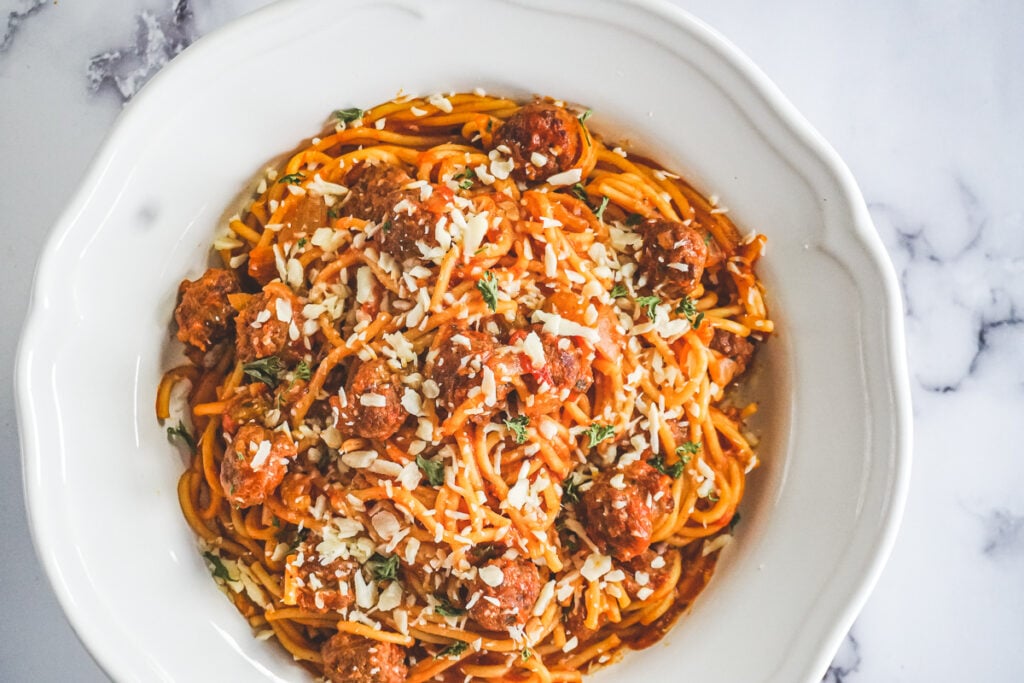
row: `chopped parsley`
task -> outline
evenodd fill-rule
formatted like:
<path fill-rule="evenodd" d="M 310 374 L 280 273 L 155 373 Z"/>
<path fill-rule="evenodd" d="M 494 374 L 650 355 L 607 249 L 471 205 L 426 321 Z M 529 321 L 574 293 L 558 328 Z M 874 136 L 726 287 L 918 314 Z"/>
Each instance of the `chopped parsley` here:
<path fill-rule="evenodd" d="M 300 238 L 297 243 L 297 248 L 301 249 L 302 248 L 307 244 L 308 240 L 305 238 Z"/>
<path fill-rule="evenodd" d="M 695 329 L 699 328 L 705 313 L 697 311 L 695 303 L 690 297 L 684 295 L 676 309 L 676 313 L 684 315 L 690 322 L 692 327 Z"/>
<path fill-rule="evenodd" d="M 660 453 L 648 460 L 648 463 L 658 471 L 674 479 L 678 479 L 682 473 L 684 465 L 683 461 L 678 461 L 670 466 L 665 465 L 664 455 Z"/>
<path fill-rule="evenodd" d="M 424 472 L 430 485 L 433 486 L 440 486 L 444 483 L 445 477 L 445 466 L 443 462 L 435 462 L 427 459 L 420 455 L 416 455 L 416 463 L 420 469 Z"/>
<path fill-rule="evenodd" d="M 562 496 L 562 504 L 575 503 L 579 502 L 579 482 L 576 480 L 574 475 L 570 473 L 563 482 L 562 487 L 563 491 Z"/>
<path fill-rule="evenodd" d="M 167 430 L 168 439 L 172 441 L 175 437 L 181 439 L 188 447 L 194 455 L 197 451 L 197 445 L 195 439 L 180 419 L 176 427 L 168 427 Z"/>
<path fill-rule="evenodd" d="M 527 436 L 526 428 L 529 423 L 529 417 L 525 415 L 521 415 L 504 420 L 505 425 L 512 433 L 516 444 L 521 444 L 525 443 Z"/>
<path fill-rule="evenodd" d="M 278 179 L 278 184 L 297 184 L 304 180 L 305 176 L 301 173 L 294 173 L 285 175 Z"/>
<path fill-rule="evenodd" d="M 468 647 L 468 643 L 461 641 L 454 641 L 454 642 L 434 657 L 438 659 L 446 657 L 451 658 L 456 658 L 462 655 Z"/>
<path fill-rule="evenodd" d="M 533 655 L 532 650 L 528 647 L 524 647 L 521 653 L 521 657 L 523 661 L 530 659 Z"/>
<path fill-rule="evenodd" d="M 386 557 L 375 553 L 370 559 L 368 563 L 371 567 L 371 572 L 375 580 L 382 581 L 395 580 L 397 577 L 397 571 L 399 567 L 399 559 L 398 555 L 393 555 Z"/>
<path fill-rule="evenodd" d="M 657 296 L 642 296 L 635 299 L 637 305 L 643 310 L 644 310 L 648 318 L 653 322 L 656 317 L 656 306 L 661 302 L 661 298 Z"/>
<path fill-rule="evenodd" d="M 691 441 L 687 441 L 676 447 L 675 451 L 677 455 L 681 456 L 685 454 L 690 455 L 696 454 L 701 449 L 701 445 L 699 443 Z"/>
<path fill-rule="evenodd" d="M 387 233 L 391 231 L 393 225 L 391 220 L 385 220 L 381 227 L 382 232 Z"/>
<path fill-rule="evenodd" d="M 462 179 L 458 186 L 464 190 L 468 190 L 472 188 L 474 179 L 476 178 L 475 171 L 471 168 L 467 167 L 462 171 L 452 177 L 456 180 Z"/>
<path fill-rule="evenodd" d="M 442 599 L 439 603 L 434 606 L 434 612 L 445 617 L 456 617 L 464 615 L 467 611 L 464 609 L 455 607 L 445 599 Z"/>
<path fill-rule="evenodd" d="M 614 299 L 621 298 L 627 296 L 628 291 L 624 284 L 620 283 L 614 286 L 609 295 Z"/>
<path fill-rule="evenodd" d="M 329 220 L 334 220 L 338 219 L 341 215 L 341 210 L 337 207 L 332 207 L 327 210 L 327 216 Z"/>
<path fill-rule="evenodd" d="M 588 447 L 592 448 L 604 440 L 614 436 L 615 427 L 611 425 L 605 425 L 598 423 L 592 423 L 585 431 L 589 439 L 589 443 Z"/>
<path fill-rule="evenodd" d="M 588 109 L 579 115 L 578 119 L 581 123 L 585 123 L 593 115 L 593 111 L 590 109 Z"/>
<path fill-rule="evenodd" d="M 365 112 L 358 108 L 347 108 L 345 109 L 334 111 L 334 115 L 338 120 L 339 122 L 348 123 L 362 118 Z"/>
<path fill-rule="evenodd" d="M 494 274 L 490 271 L 486 271 L 480 280 L 477 281 L 476 287 L 481 293 L 486 304 L 491 311 L 495 313 L 497 306 L 497 280 Z"/>
<path fill-rule="evenodd" d="M 311 369 L 308 363 L 304 360 L 301 360 L 294 370 L 295 379 L 308 381 L 311 376 Z"/>
<path fill-rule="evenodd" d="M 610 200 L 607 196 L 603 196 L 601 202 L 600 206 L 594 211 L 595 217 L 599 220 L 603 221 L 603 214 L 608 205 Z"/>
<path fill-rule="evenodd" d="M 243 365 L 243 372 L 258 381 L 262 382 L 272 388 L 275 388 L 278 384 L 284 367 L 280 359 L 276 356 L 269 356 L 269 357 L 256 360 Z"/>
<path fill-rule="evenodd" d="M 712 491 L 706 496 L 707 500 L 711 502 L 718 502 L 719 498 L 716 492 Z"/>
<path fill-rule="evenodd" d="M 210 552 L 205 552 L 204 556 L 213 568 L 212 571 L 212 575 L 216 578 L 226 581 L 234 581 L 230 575 L 227 569 L 219 557 Z"/>
<path fill-rule="evenodd" d="M 589 198 L 582 183 L 577 182 L 573 186 L 571 190 L 571 194 L 575 197 L 581 201 L 585 203 L 589 203 Z"/>

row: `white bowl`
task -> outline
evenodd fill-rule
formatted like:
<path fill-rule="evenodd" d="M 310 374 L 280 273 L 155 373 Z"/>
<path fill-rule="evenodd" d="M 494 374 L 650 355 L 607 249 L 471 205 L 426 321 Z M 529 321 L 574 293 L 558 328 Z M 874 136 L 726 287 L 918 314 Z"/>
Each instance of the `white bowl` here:
<path fill-rule="evenodd" d="M 712 584 L 664 641 L 595 676 L 593 680 L 635 680 L 808 681 L 819 679 L 878 576 L 893 541 L 909 482 L 910 420 L 899 301 L 894 276 L 852 177 L 834 153 L 753 65 L 721 37 L 683 12 L 659 2 L 505 2 L 295 0 L 265 8 L 199 41 L 167 67 L 126 109 L 51 237 L 41 261 L 19 355 L 17 385 L 28 507 L 37 550 L 74 629 L 115 680 L 304 680 L 306 675 L 273 644 L 254 641 L 244 620 L 214 586 L 178 507 L 174 485 L 183 466 L 153 415 L 155 387 L 170 358 L 169 325 L 178 281 L 201 272 L 218 218 L 256 169 L 315 130 L 334 108 L 378 104 L 402 89 L 418 94 L 475 88 L 520 96 L 542 93 L 593 107 L 593 127 L 655 152 L 657 158 L 721 197 L 743 230 L 757 229 L 770 239 L 761 268 L 779 331 L 759 354 L 763 467 L 753 473 L 736 542 L 725 550 Z"/>

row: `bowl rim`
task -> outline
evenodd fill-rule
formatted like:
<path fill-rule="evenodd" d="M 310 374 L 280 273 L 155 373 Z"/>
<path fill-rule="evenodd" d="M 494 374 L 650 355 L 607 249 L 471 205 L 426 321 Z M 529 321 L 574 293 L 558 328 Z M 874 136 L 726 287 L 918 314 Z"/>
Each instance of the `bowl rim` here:
<path fill-rule="evenodd" d="M 878 579 L 893 548 L 909 490 L 912 453 L 912 417 L 903 325 L 903 306 L 895 272 L 852 174 L 839 156 L 754 62 L 712 27 L 667 0 L 605 0 L 652 14 L 686 33 L 703 46 L 722 65 L 733 70 L 802 147 L 827 171 L 851 214 L 853 233 L 878 277 L 884 300 L 878 302 L 885 320 L 883 347 L 891 374 L 888 378 L 892 399 L 892 466 L 889 479 L 887 502 L 876 536 L 878 544 L 858 582 L 853 586 L 842 612 L 833 619 L 816 656 L 807 664 L 808 680 L 823 674 Z M 111 678 L 130 678 L 115 650 L 91 628 L 89 617 L 77 605 L 57 555 L 49 550 L 52 530 L 42 507 L 44 485 L 40 422 L 37 416 L 31 370 L 36 336 L 49 305 L 46 286 L 65 237 L 75 225 L 77 217 L 104 179 L 104 171 L 120 148 L 129 123 L 145 115 L 151 100 L 155 100 L 172 74 L 184 73 L 202 63 L 203 57 L 256 26 L 292 11 L 296 5 L 317 0 L 280 0 L 242 16 L 201 37 L 163 68 L 124 108 L 111 127 L 67 207 L 51 229 L 36 264 L 28 307 L 17 351 L 14 383 L 26 509 L 34 549 L 70 625 L 93 659 Z M 500 0 L 512 4 L 541 7 L 549 5 L 539 0 Z M 373 0 L 351 0 L 354 5 L 367 4 Z"/>

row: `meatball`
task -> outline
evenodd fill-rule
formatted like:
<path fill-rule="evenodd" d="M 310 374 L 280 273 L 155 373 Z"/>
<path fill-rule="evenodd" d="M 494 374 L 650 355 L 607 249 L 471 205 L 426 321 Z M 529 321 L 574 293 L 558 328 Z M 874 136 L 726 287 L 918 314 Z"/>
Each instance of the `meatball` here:
<path fill-rule="evenodd" d="M 389 369 L 384 359 L 375 359 L 360 364 L 349 376 L 345 390 L 346 404 L 341 407 L 336 425 L 342 432 L 356 435 L 363 438 L 383 440 L 392 436 L 401 426 L 409 415 L 401 402 L 404 389 L 398 376 Z"/>
<path fill-rule="evenodd" d="M 299 316 L 302 306 L 296 297 L 285 287 L 271 284 L 260 294 L 251 298 L 236 320 L 236 349 L 238 358 L 245 363 L 275 355 L 286 361 L 297 360 L 301 354 L 301 334 L 298 325 L 303 320 Z"/>
<path fill-rule="evenodd" d="M 230 337 L 231 325 L 236 313 L 229 300 L 227 295 L 239 292 L 239 283 L 233 272 L 222 269 L 208 269 L 200 278 L 194 281 L 184 280 L 179 287 L 179 301 L 174 313 L 175 320 L 178 326 L 177 337 L 180 341 L 202 351 L 206 351 L 208 347 Z"/>
<path fill-rule="evenodd" d="M 324 643 L 321 648 L 324 677 L 332 683 L 401 683 L 407 679 L 407 668 L 405 662 L 405 648 L 392 643 L 374 640 L 361 636 L 339 632 Z"/>
<path fill-rule="evenodd" d="M 494 141 L 495 147 L 503 145 L 508 149 L 514 165 L 511 176 L 521 182 L 541 181 L 572 168 L 579 157 L 582 147 L 583 128 L 575 115 L 563 108 L 544 102 L 535 102 L 521 108 L 496 131 Z"/>
<path fill-rule="evenodd" d="M 385 165 L 364 165 L 355 168 L 349 175 L 351 201 L 345 206 L 351 216 L 374 222 L 380 227 L 373 237 L 382 252 L 390 255 L 399 262 L 424 257 L 424 248 L 428 250 L 438 247 L 435 231 L 439 213 L 428 209 L 422 198 L 421 188 L 406 188 L 414 180 L 400 167 Z M 432 187 L 432 193 L 449 194 L 446 188 Z M 444 202 L 436 202 L 437 208 L 443 208 Z"/>
<path fill-rule="evenodd" d="M 722 376 L 714 379 L 721 385 L 727 384 L 745 371 L 754 352 L 756 346 L 746 338 L 726 330 L 716 328 L 709 346 L 713 350 L 725 357 L 721 370 Z"/>
<path fill-rule="evenodd" d="M 511 559 L 500 557 L 484 563 L 479 569 L 477 577 L 470 583 L 468 614 L 482 629 L 493 631 L 504 631 L 515 626 L 521 626 L 526 623 L 537 600 L 541 589 L 541 580 L 537 566 L 525 558 Z M 479 596 L 473 599 L 479 591 Z"/>
<path fill-rule="evenodd" d="M 517 375 L 520 370 L 516 352 L 510 347 L 500 346 L 494 336 L 455 325 L 450 325 L 437 332 L 428 353 L 425 374 L 439 387 L 439 395 L 436 400 L 438 406 L 451 413 L 469 399 L 481 392 L 489 392 L 493 380 L 494 402 L 487 398 L 480 415 L 487 416 L 500 409 L 512 387 L 508 379 Z"/>
<path fill-rule="evenodd" d="M 253 383 L 243 387 L 233 396 L 229 399 L 222 417 L 222 430 L 228 434 L 234 434 L 243 424 L 256 423 L 263 425 L 268 412 L 273 409 L 274 405 L 267 386 L 262 383 Z"/>
<path fill-rule="evenodd" d="M 352 578 L 359 567 L 355 560 L 339 558 L 324 564 L 308 548 L 288 562 L 285 567 L 285 587 L 283 603 L 291 605 L 295 605 L 305 610 L 316 612 L 338 611 L 349 607 L 355 600 Z"/>
<path fill-rule="evenodd" d="M 518 357 L 524 382 L 532 394 L 521 408 L 524 414 L 538 415 L 550 412 L 560 407 L 563 403 L 588 390 L 593 383 L 593 375 L 590 363 L 583 349 L 570 338 L 521 330 L 513 334 L 510 341 L 524 348 L 524 352 Z M 538 343 L 543 356 L 543 365 L 536 365 Z"/>
<path fill-rule="evenodd" d="M 286 472 L 288 460 L 297 454 L 296 445 L 286 433 L 267 429 L 256 424 L 246 424 L 240 428 L 228 447 L 221 462 L 220 481 L 226 496 L 232 504 L 243 508 L 263 503 L 268 495 L 272 493 L 281 482 Z"/>
<path fill-rule="evenodd" d="M 649 548 L 627 562 L 622 563 L 621 567 L 626 577 L 622 585 L 632 600 L 643 600 L 662 589 L 671 576 L 672 570 L 672 563 L 653 549 Z M 666 550 L 665 555 L 671 552 L 679 552 Z"/>
<path fill-rule="evenodd" d="M 701 281 L 708 255 L 708 247 L 700 231 L 674 221 L 658 217 L 646 219 L 636 228 L 642 237 L 642 245 L 638 258 L 652 285 L 664 284 L 670 292 L 674 290 L 683 294 L 691 294 Z"/>
<path fill-rule="evenodd" d="M 601 550 L 624 562 L 642 554 L 649 548 L 656 519 L 670 512 L 672 507 L 671 479 L 643 461 L 638 461 L 622 469 L 612 468 L 601 472 L 594 478 L 592 486 L 580 495 L 584 523 L 590 537 Z"/>

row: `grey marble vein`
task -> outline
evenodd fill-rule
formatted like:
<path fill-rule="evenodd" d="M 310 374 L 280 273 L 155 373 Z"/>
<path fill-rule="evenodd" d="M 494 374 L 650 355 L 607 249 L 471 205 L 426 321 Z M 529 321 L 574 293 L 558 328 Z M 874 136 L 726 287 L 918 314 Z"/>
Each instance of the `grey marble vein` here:
<path fill-rule="evenodd" d="M 90 89 L 95 92 L 111 87 L 124 103 L 129 101 L 153 75 L 195 40 L 197 36 L 190 0 L 174 0 L 167 12 L 155 13 L 146 10 L 139 14 L 134 44 L 104 52 L 91 58 L 87 68 Z"/>
<path fill-rule="evenodd" d="M 986 556 L 995 559 L 1020 555 L 1024 549 L 1024 515 L 1017 515 L 1004 508 L 996 508 L 983 520 L 987 530 L 983 551 Z"/>
<path fill-rule="evenodd" d="M 30 17 L 34 15 L 49 4 L 49 0 L 20 0 L 16 7 L 8 13 L 7 20 L 3 35 L 0 39 L 0 53 L 6 52 L 12 43 L 22 24 Z"/>
<path fill-rule="evenodd" d="M 859 671 L 862 661 L 859 643 L 851 631 L 847 635 L 823 679 L 823 683 L 849 683 L 851 676 Z"/>

